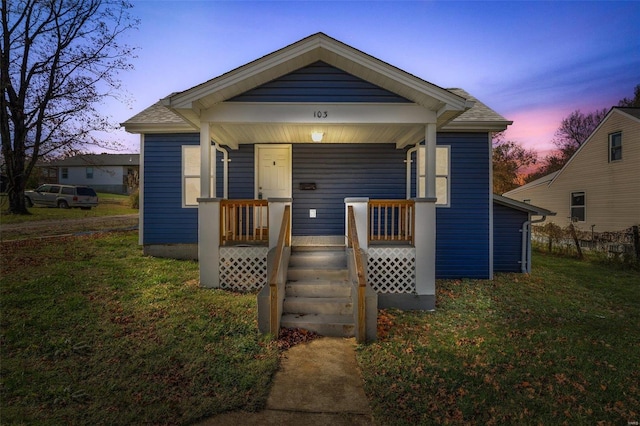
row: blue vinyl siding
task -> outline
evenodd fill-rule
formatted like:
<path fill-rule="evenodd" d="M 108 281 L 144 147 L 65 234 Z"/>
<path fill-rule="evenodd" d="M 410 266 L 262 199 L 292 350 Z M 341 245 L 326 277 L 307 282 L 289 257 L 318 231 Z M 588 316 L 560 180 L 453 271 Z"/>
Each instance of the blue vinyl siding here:
<path fill-rule="evenodd" d="M 410 101 L 396 94 L 345 72 L 335 67 L 319 61 L 248 91 L 229 100 L 231 102 L 369 102 L 392 103 L 405 103 Z"/>
<path fill-rule="evenodd" d="M 523 223 L 528 220 L 528 213 L 495 203 L 494 204 L 494 272 L 521 272 L 522 235 L 521 231 Z"/>
<path fill-rule="evenodd" d="M 144 179 L 143 240 L 145 244 L 197 243 L 198 216 L 196 208 L 182 208 L 182 145 L 199 145 L 199 133 L 190 134 L 145 134 Z M 217 157 L 216 181 L 217 195 L 222 197 L 223 191 L 223 179 L 222 154 L 218 152 Z"/>
<path fill-rule="evenodd" d="M 405 188 L 406 173 L 405 165 L 406 151 L 395 149 L 395 144 L 366 144 L 358 145 L 336 144 L 293 144 L 293 159 L 292 182 L 293 186 L 292 227 L 292 235 L 344 235 L 345 210 L 344 197 L 368 197 L 372 199 L 405 199 Z M 300 183 L 315 183 L 317 190 L 299 190 Z M 309 209 L 316 209 L 318 215 L 315 219 L 309 217 Z"/>
<path fill-rule="evenodd" d="M 487 133 L 439 133 L 437 137 L 437 145 L 451 145 L 451 163 L 450 176 L 451 182 L 450 207 L 440 207 L 436 209 L 436 278 L 488 278 L 490 273 L 489 232 L 490 227 L 489 206 L 491 192 L 489 171 L 490 151 Z"/>
<path fill-rule="evenodd" d="M 144 179 L 143 240 L 145 244 L 197 243 L 198 237 L 197 233 L 198 225 L 197 208 L 182 208 L 182 145 L 199 145 L 199 134 L 146 134 L 144 145 Z"/>
<path fill-rule="evenodd" d="M 238 150 L 227 149 L 230 161 L 229 166 L 229 182 L 228 193 L 229 199 L 254 199 L 255 195 L 254 191 L 255 187 L 254 149 L 254 145 L 240 145 Z M 218 193 L 222 197 L 222 191 Z M 219 180 L 222 180 L 222 176 L 220 176 Z"/>

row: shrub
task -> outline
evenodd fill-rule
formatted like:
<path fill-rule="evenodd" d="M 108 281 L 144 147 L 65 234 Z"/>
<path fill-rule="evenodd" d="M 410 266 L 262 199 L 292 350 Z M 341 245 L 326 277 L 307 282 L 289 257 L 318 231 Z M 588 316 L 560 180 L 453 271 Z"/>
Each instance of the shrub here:
<path fill-rule="evenodd" d="M 137 189 L 129 195 L 129 204 L 131 208 L 135 209 L 139 209 L 139 189 Z"/>

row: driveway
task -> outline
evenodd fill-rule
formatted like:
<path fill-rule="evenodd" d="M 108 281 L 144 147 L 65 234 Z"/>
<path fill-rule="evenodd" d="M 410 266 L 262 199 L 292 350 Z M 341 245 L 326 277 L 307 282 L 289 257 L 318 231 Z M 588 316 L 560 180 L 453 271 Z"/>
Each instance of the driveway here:
<path fill-rule="evenodd" d="M 34 221 L 16 224 L 2 224 L 0 227 L 0 241 L 6 241 L 20 239 L 40 238 L 64 235 L 72 235 L 90 232 L 132 229 L 137 229 L 138 223 L 138 214 L 127 215 L 92 217 L 74 219 L 54 220 Z"/>

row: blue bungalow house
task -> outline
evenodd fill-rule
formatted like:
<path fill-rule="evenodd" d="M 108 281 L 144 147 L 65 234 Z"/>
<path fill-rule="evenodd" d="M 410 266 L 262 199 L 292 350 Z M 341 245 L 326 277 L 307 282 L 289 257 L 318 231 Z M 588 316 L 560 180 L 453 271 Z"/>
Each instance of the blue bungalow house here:
<path fill-rule="evenodd" d="M 291 282 L 324 283 L 309 293 L 332 291 L 332 284 L 354 283 L 353 290 L 336 297 L 352 299 L 353 312 L 331 311 L 326 315 L 354 317 L 352 325 L 341 327 L 358 335 L 362 322 L 371 323 L 377 307 L 393 306 L 416 309 L 435 308 L 435 278 L 493 278 L 494 226 L 491 162 L 491 133 L 503 130 L 512 123 L 463 90 L 441 88 L 332 38 L 320 32 L 183 92 L 173 93 L 123 123 L 127 131 L 140 134 L 140 242 L 148 255 L 199 259 L 201 286 L 260 291 L 260 329 L 273 332 L 287 323 L 288 302 L 298 296 Z M 324 279 L 317 274 L 334 263 L 348 272 Z M 321 254 L 315 266 L 307 267 L 307 276 L 300 272 L 300 262 L 313 262 L 310 245 Z M 332 250 L 339 252 L 337 256 L 322 257 Z"/>

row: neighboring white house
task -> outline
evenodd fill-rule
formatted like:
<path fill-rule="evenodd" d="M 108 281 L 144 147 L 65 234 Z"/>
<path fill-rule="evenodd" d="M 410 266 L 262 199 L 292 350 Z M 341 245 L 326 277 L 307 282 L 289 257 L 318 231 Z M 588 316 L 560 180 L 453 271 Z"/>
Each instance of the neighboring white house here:
<path fill-rule="evenodd" d="M 549 221 L 563 227 L 568 225 L 572 217 L 578 230 L 598 233 L 607 232 L 620 232 L 640 224 L 640 108 L 613 107 L 594 131 L 561 170 L 505 193 L 507 197 L 539 206 L 558 213 L 555 217 L 548 217 Z"/>
<path fill-rule="evenodd" d="M 139 154 L 88 154 L 86 155 L 78 155 L 49 163 L 48 167 L 57 167 L 58 180 L 60 184 L 83 185 L 90 186 L 99 192 L 118 193 L 127 194 L 137 187 L 139 168 Z"/>

